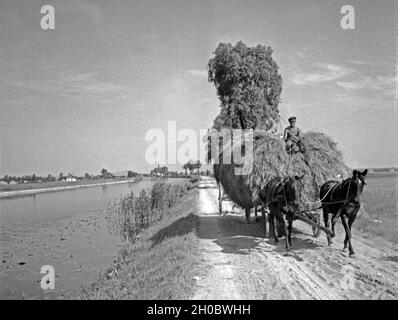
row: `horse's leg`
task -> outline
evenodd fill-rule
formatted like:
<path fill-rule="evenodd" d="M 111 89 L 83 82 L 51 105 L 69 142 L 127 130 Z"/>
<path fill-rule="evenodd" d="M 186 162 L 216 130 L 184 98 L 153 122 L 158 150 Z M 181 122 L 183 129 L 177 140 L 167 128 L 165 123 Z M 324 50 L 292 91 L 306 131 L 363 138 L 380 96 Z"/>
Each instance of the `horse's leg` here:
<path fill-rule="evenodd" d="M 292 246 L 291 236 L 292 232 L 292 228 L 294 219 L 294 217 L 290 216 L 288 220 L 288 235 L 289 245 Z"/>
<path fill-rule="evenodd" d="M 340 208 L 335 215 L 334 214 L 331 221 L 332 227 L 332 229 L 331 238 L 335 237 L 335 225 L 342 212 L 343 208 Z"/>
<path fill-rule="evenodd" d="M 272 230 L 272 235 L 274 238 L 275 243 L 279 242 L 277 231 L 275 228 L 275 222 L 276 212 L 277 208 L 272 204 L 270 204 L 269 207 L 270 212 L 269 215 L 269 220 L 270 228 L 269 226 L 270 231 L 270 235 L 271 237 L 271 232 Z"/>
<path fill-rule="evenodd" d="M 354 208 L 352 212 L 350 212 L 349 208 L 344 210 L 346 211 L 342 214 L 347 214 L 348 218 L 348 226 L 350 233 L 351 234 L 352 234 L 351 229 L 352 225 L 356 218 L 357 214 L 358 210 L 359 212 L 359 207 L 355 208 Z M 349 238 L 347 232 L 346 235 L 344 242 L 344 246 L 343 250 L 345 251 L 347 248 L 349 244 Z"/>
<path fill-rule="evenodd" d="M 348 233 L 346 230 L 346 235 L 344 240 L 344 244 L 343 251 L 347 251 L 346 250 L 349 246 L 349 238 Z M 348 228 L 351 233 L 351 231 L 350 224 L 348 221 Z M 349 219 L 348 220 L 349 222 Z"/>
<path fill-rule="evenodd" d="M 357 212 L 359 211 L 359 207 L 355 209 L 354 212 L 349 215 L 348 222 L 348 226 L 350 233 L 350 238 L 348 240 L 349 244 L 351 248 L 350 251 L 350 255 L 353 254 L 355 254 L 353 250 L 353 248 L 351 242 L 352 231 L 351 230 L 352 225 L 354 222 L 357 216 Z M 345 246 L 346 248 L 346 245 Z"/>
<path fill-rule="evenodd" d="M 267 224 L 265 210 L 263 206 L 261 205 L 262 220 L 263 224 L 264 236 L 265 238 L 267 233 L 267 229 L 266 222 Z"/>
<path fill-rule="evenodd" d="M 325 226 L 325 228 L 329 230 L 329 213 L 328 209 L 324 207 L 323 210 L 323 215 Z M 329 247 L 332 243 L 332 240 L 330 234 L 328 233 L 326 233 L 326 235 Z"/>
<path fill-rule="evenodd" d="M 257 217 L 258 219 L 257 212 L 257 205 L 255 205 L 255 222 L 257 222 Z"/>
<path fill-rule="evenodd" d="M 275 221 L 276 223 L 275 218 L 276 218 L 274 214 L 270 214 L 270 230 L 272 230 L 272 235 L 274 239 L 275 244 L 276 243 L 280 241 L 279 240 L 277 233 L 276 226 Z"/>
<path fill-rule="evenodd" d="M 348 240 L 349 254 L 351 255 L 355 254 L 354 253 L 351 242 L 351 232 L 349 227 L 347 223 L 347 219 L 343 213 L 341 216 L 341 218 L 346 234 L 346 239 Z M 346 246 L 346 242 L 344 248 L 344 250 Z"/>
<path fill-rule="evenodd" d="M 290 244 L 288 228 L 285 218 L 282 212 L 280 218 L 283 224 L 283 226 L 285 233 L 285 247 L 286 251 L 288 251 L 290 246 Z"/>
<path fill-rule="evenodd" d="M 344 245 L 343 250 L 344 251 L 347 249 L 348 245 L 348 233 L 346 229 L 345 229 L 346 233 L 344 241 Z M 344 224 L 343 219 L 343 215 L 346 213 L 344 212 L 342 216 L 341 214 L 341 219 L 343 223 L 344 228 L 345 228 Z"/>
<path fill-rule="evenodd" d="M 349 230 L 346 219 L 343 215 L 341 217 L 342 223 L 344 227 L 346 235 L 345 235 L 343 251 L 345 251 L 347 249 L 348 245 L 348 234 Z"/>

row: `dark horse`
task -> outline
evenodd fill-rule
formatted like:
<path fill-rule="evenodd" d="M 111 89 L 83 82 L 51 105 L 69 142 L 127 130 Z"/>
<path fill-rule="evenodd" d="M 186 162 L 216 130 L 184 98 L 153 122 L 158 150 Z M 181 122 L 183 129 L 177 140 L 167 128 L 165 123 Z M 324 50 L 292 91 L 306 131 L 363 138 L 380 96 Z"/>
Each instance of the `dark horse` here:
<path fill-rule="evenodd" d="M 295 176 L 294 178 L 289 177 L 283 180 L 276 178 L 272 180 L 260 191 L 259 196 L 265 207 L 268 204 L 269 212 L 270 236 L 273 235 L 275 242 L 279 242 L 278 235 L 278 231 L 275 225 L 275 218 L 285 236 L 285 245 L 287 251 L 291 245 L 292 247 L 291 236 L 292 226 L 295 215 L 299 213 L 299 207 L 298 203 L 300 198 L 300 192 L 301 179 L 304 178 Z"/>
<path fill-rule="evenodd" d="M 332 231 L 330 235 L 326 234 L 328 242 L 328 246 L 332 244 L 332 239 L 335 235 L 335 224 L 340 216 L 346 233 L 346 236 L 344 242 L 344 251 L 348 245 L 350 255 L 355 254 L 351 242 L 351 227 L 356 218 L 358 212 L 360 208 L 360 203 L 359 198 L 366 184 L 365 177 L 367 174 L 367 168 L 362 172 L 355 170 L 353 172 L 353 176 L 341 182 L 335 181 L 329 181 L 322 185 L 320 192 L 320 197 L 322 205 L 325 227 L 329 229 L 329 214 L 332 214 Z"/>

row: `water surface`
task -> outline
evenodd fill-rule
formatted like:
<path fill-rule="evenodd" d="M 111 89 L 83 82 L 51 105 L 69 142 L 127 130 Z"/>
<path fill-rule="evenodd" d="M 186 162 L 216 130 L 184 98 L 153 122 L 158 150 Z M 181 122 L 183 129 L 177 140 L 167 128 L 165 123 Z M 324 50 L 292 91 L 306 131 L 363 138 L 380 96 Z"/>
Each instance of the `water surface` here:
<path fill-rule="evenodd" d="M 108 233 L 106 226 L 106 210 L 108 203 L 116 200 L 122 196 L 131 192 L 137 193 L 144 188 L 148 188 L 155 182 L 150 180 L 144 180 L 138 183 L 130 183 L 90 187 L 9 198 L 0 199 L 0 236 L 1 260 L 0 299 L 41 298 L 61 298 L 92 282 L 101 270 L 106 270 L 112 263 L 121 245 L 121 240 L 117 237 Z M 43 276 L 40 272 L 42 265 L 52 265 L 55 269 L 56 278 L 55 290 L 41 290 L 40 281 Z M 167 183 L 179 183 L 182 179 L 169 179 Z"/>

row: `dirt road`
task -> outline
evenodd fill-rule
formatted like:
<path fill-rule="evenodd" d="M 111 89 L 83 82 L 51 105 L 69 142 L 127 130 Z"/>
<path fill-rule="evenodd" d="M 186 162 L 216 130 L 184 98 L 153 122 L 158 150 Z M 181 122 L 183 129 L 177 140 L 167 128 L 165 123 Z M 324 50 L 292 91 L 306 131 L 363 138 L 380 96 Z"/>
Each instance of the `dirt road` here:
<path fill-rule="evenodd" d="M 228 213 L 218 216 L 218 190 L 213 188 L 199 189 L 200 205 L 200 222 L 199 235 L 201 247 L 202 275 L 197 278 L 197 290 L 194 299 L 398 299 L 398 251 L 394 244 L 379 238 L 353 230 L 353 245 L 356 252 L 355 257 L 349 257 L 347 252 L 342 252 L 344 231 L 339 221 L 333 245 L 329 248 L 324 234 L 315 239 L 309 226 L 299 221 L 294 221 L 293 240 L 293 247 L 287 255 L 284 246 L 284 238 L 275 246 L 273 239 L 264 238 L 261 222 L 255 223 L 253 213 L 251 223 L 247 224 L 241 212 L 223 204 Z"/>

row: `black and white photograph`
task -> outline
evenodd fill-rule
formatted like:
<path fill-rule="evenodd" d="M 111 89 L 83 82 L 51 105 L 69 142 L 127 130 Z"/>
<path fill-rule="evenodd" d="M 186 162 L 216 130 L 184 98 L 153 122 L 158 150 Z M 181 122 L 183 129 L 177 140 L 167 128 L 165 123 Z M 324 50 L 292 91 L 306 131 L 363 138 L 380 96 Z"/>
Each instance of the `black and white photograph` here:
<path fill-rule="evenodd" d="M 398 1 L 391 0 L 0 0 L 0 300 L 146 300 L 146 308 L 137 309 L 149 319 L 234 315 L 252 316 L 260 310 L 253 300 L 283 300 L 398 300 L 398 63 Z M 190 301 L 187 308 L 173 303 Z"/>

